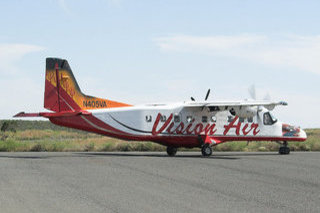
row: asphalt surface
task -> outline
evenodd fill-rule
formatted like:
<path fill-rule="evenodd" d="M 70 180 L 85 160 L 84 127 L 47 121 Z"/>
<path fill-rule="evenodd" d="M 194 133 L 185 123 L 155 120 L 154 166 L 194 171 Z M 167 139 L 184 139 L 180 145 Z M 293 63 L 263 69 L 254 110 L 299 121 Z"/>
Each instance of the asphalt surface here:
<path fill-rule="evenodd" d="M 202 158 L 199 153 L 180 153 L 175 157 L 167 157 L 165 153 L 0 153 L 0 212 L 145 212 L 290 212 L 320 212 L 320 153 L 300 153 L 294 152 L 287 156 L 281 156 L 275 153 L 214 153 L 211 158 Z"/>

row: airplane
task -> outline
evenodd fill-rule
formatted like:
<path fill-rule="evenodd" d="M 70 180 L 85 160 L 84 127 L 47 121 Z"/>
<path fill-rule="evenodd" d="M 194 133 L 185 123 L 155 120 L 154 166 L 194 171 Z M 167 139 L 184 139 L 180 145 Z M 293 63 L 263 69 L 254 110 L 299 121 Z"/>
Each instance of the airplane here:
<path fill-rule="evenodd" d="M 276 106 L 287 105 L 285 101 L 275 102 L 264 100 L 222 101 L 208 101 L 210 90 L 209 88 L 204 101 L 198 103 L 192 96 L 190 101 L 168 104 L 154 104 L 134 105 L 86 95 L 82 93 L 67 60 L 56 58 L 46 58 L 46 65 L 44 107 L 49 112 L 29 113 L 21 112 L 13 117 L 42 117 L 47 118 L 56 125 L 82 130 L 120 139 L 132 141 L 150 141 L 167 146 L 167 155 L 175 156 L 178 148 L 183 147 L 190 148 L 199 147 L 203 156 L 207 157 L 212 155 L 212 147 L 229 141 L 271 141 L 280 143 L 279 154 L 285 155 L 291 153 L 287 142 L 294 141 L 305 141 L 307 137 L 305 131 L 300 128 L 282 122 L 276 119 L 271 112 Z"/>

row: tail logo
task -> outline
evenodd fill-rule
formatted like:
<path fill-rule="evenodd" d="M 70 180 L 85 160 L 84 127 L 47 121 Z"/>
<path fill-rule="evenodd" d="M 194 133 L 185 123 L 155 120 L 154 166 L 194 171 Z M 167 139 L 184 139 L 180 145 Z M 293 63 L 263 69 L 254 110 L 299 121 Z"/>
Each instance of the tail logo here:
<path fill-rule="evenodd" d="M 131 106 L 131 105 L 109 100 L 86 95 L 82 93 L 78 84 L 67 61 L 62 59 L 54 58 L 46 58 L 46 74 L 45 97 L 44 105 L 46 109 L 58 112 L 63 111 L 76 110 L 100 109 L 104 108 L 125 107 Z"/>

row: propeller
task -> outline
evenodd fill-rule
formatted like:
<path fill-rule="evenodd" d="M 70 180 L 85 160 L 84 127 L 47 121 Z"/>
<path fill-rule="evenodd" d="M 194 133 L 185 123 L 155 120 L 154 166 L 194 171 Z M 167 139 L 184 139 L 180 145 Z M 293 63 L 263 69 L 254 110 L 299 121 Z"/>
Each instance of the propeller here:
<path fill-rule="evenodd" d="M 209 88 L 208 90 L 205 97 L 205 101 L 207 101 L 208 98 L 211 90 Z M 192 97 L 191 96 L 191 101 L 195 101 L 196 100 Z"/>
<path fill-rule="evenodd" d="M 252 85 L 248 88 L 248 93 L 249 91 L 250 96 L 253 100 L 257 100 L 257 95 L 255 86 L 254 84 Z M 271 97 L 269 93 L 267 92 L 264 97 L 263 100 L 268 101 L 272 100 L 271 99 Z"/>
<path fill-rule="evenodd" d="M 269 93 L 268 93 L 264 96 L 263 100 L 268 101 L 272 100 L 271 99 L 271 97 Z"/>
<path fill-rule="evenodd" d="M 257 100 L 257 95 L 255 86 L 254 84 L 252 85 L 248 88 L 248 91 L 250 95 L 253 100 Z M 272 100 L 271 99 L 271 97 L 269 93 L 266 93 L 266 94 L 263 99 L 263 100 L 268 101 Z M 261 112 L 261 108 L 259 105 L 257 108 L 257 119 L 260 120 L 261 120 L 260 116 L 259 115 L 260 110 Z"/>
<path fill-rule="evenodd" d="M 251 85 L 248 89 L 249 94 L 253 100 L 257 100 L 256 91 L 255 85 L 253 85 L 255 84 Z M 260 111 L 260 107 L 258 105 L 257 110 L 257 115 L 256 115 L 258 120 L 260 120 L 259 111 Z"/>
<path fill-rule="evenodd" d="M 253 85 L 251 85 L 248 89 L 248 91 L 250 95 L 253 100 L 256 100 L 256 91 L 254 83 Z"/>
<path fill-rule="evenodd" d="M 210 89 L 208 89 L 205 99 L 206 102 L 208 98 L 210 93 Z"/>

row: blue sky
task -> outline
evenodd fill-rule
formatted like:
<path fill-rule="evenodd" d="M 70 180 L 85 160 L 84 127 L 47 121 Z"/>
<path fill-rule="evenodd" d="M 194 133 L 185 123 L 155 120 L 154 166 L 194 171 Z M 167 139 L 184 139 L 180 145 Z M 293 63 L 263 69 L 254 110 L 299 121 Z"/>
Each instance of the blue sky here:
<path fill-rule="evenodd" d="M 154 102 L 173 102 L 189 100 L 191 95 L 198 100 L 203 99 L 208 88 L 212 90 L 210 100 L 223 99 L 229 100 L 249 98 L 248 89 L 253 83 L 256 87 L 258 97 L 263 98 L 267 93 L 275 100 L 286 100 L 290 106 L 276 108 L 273 113 L 283 121 L 304 127 L 320 127 L 320 117 L 318 111 L 320 103 L 320 27 L 319 1 L 255 1 L 251 0 L 233 1 L 205 1 L 169 0 L 157 1 L 101 0 L 83 1 L 79 0 L 17 1 L 0 1 L 0 87 L 1 91 L 0 119 L 8 118 L 20 111 L 43 111 L 43 103 L 45 58 L 54 56 L 67 59 L 83 91 L 88 94 L 135 104 Z"/>

